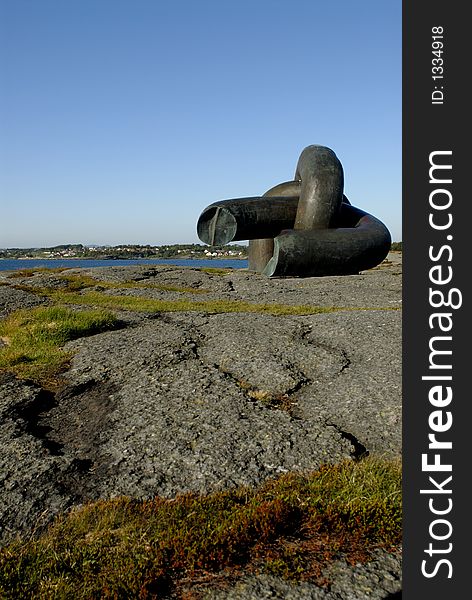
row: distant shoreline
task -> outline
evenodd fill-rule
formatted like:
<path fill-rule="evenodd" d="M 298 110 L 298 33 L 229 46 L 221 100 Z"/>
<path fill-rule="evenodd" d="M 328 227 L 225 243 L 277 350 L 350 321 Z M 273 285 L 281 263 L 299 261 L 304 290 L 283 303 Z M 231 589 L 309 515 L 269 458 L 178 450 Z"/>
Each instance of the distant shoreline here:
<path fill-rule="evenodd" d="M 193 260 L 197 261 L 206 260 L 212 260 L 216 261 L 225 260 L 247 260 L 247 256 L 233 256 L 229 257 L 221 256 L 207 256 L 197 257 L 176 255 L 176 256 L 161 258 L 163 257 L 132 257 L 128 258 L 116 257 L 95 257 L 91 256 L 77 257 L 34 257 L 32 256 L 12 258 L 0 257 L 0 261 L 23 260 L 59 261 L 70 260 L 88 260 L 101 261 L 108 260 L 106 261 L 127 260 L 147 260 L 151 261 L 156 260 Z"/>

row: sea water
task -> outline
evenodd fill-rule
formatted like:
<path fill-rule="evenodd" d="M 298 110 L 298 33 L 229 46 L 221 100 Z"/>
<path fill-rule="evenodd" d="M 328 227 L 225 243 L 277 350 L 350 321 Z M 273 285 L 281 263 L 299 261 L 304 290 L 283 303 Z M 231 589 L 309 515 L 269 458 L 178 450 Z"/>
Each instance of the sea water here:
<path fill-rule="evenodd" d="M 223 268 L 242 269 L 248 267 L 248 261 L 244 259 L 109 259 L 105 260 L 95 259 L 0 259 L 0 271 L 5 271 L 34 268 L 57 268 L 55 267 L 82 268 L 137 265 L 170 265 L 199 268 L 201 267 L 210 268 Z"/>

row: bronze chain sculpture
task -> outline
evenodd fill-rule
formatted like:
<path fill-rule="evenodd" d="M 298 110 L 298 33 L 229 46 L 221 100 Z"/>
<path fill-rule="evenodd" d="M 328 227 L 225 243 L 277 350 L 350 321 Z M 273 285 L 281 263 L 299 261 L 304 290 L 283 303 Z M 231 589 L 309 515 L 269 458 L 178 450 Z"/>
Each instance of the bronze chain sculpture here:
<path fill-rule="evenodd" d="M 391 243 L 390 233 L 381 221 L 362 210 L 353 206 L 343 194 L 344 175 L 342 165 L 333 151 L 325 146 L 311 145 L 303 150 L 298 161 L 294 180 L 276 185 L 260 197 L 232 199 L 214 203 L 204 209 L 198 220 L 197 229 L 199 238 L 205 243 L 211 245 L 224 245 L 232 241 L 249 240 L 249 269 L 270 276 L 311 276 L 356 274 L 379 264 L 387 256 Z"/>

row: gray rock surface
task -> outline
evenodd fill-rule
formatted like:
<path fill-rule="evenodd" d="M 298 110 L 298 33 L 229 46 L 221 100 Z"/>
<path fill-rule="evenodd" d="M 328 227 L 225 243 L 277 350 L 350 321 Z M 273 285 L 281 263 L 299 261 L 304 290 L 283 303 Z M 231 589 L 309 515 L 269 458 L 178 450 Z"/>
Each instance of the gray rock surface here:
<path fill-rule="evenodd" d="M 352 566 L 341 560 L 335 562 L 323 573 L 329 582 L 326 587 L 320 587 L 308 582 L 294 583 L 270 575 L 246 576 L 227 589 L 215 590 L 210 590 L 202 594 L 202 599 L 207 600 L 336 600 L 396 600 L 401 598 L 401 551 L 392 554 L 378 550 L 369 562 Z"/>
<path fill-rule="evenodd" d="M 14 311 L 25 308 L 31 308 L 45 303 L 46 301 L 33 293 L 24 290 L 16 289 L 12 287 L 4 285 L 0 285 L 0 318 L 2 318 Z"/>
<path fill-rule="evenodd" d="M 85 274 L 101 282 L 135 281 L 156 284 L 159 288 L 101 288 L 104 293 L 163 299 L 229 299 L 258 303 L 302 304 L 349 309 L 306 316 L 277 316 L 255 313 L 209 314 L 203 311 L 163 313 L 119 312 L 124 328 L 72 341 L 66 347 L 75 353 L 70 369 L 64 376 L 64 388 L 55 394 L 5 374 L 0 381 L 0 480 L 2 500 L 0 507 L 0 539 L 4 542 L 21 533 L 29 533 L 69 507 L 90 500 L 126 494 L 143 499 L 157 494 L 169 497 L 188 490 L 204 492 L 245 484 L 255 486 L 271 476 L 289 471 L 317 469 L 320 465 L 369 454 L 396 456 L 401 454 L 401 310 L 401 256 L 393 252 L 380 267 L 356 276 L 273 280 L 242 270 L 221 274 L 175 267 L 115 267 L 67 270 L 67 274 Z M 329 591 L 307 583 L 296 587 L 273 577 L 245 577 L 229 595 L 214 598 L 337 598 L 341 599 L 386 598 L 400 589 L 400 563 L 397 555 L 378 556 L 368 566 L 340 567 Z M 34 294 L 34 288 L 63 286 L 60 274 L 40 274 L 23 279 L 3 277 L 0 289 L 0 315 L 45 302 Z M 164 289 L 170 286 L 200 290 L 199 294 Z M 31 292 L 11 286 L 27 285 Z"/>

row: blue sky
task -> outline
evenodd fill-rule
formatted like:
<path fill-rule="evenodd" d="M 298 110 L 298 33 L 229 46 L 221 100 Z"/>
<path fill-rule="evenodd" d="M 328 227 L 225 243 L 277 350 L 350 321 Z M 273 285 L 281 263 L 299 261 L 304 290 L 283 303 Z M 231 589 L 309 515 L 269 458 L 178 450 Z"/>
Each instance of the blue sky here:
<path fill-rule="evenodd" d="M 334 149 L 345 169 L 345 192 L 351 202 L 383 220 L 396 240 L 401 240 L 401 1 L 297 0 L 0 0 L 0 247 L 50 246 L 62 243 L 105 244 L 134 243 L 157 244 L 198 242 L 195 223 L 204 206 L 221 199 L 260 195 L 279 182 L 292 179 L 300 152 L 309 144 L 322 144 Z"/>

